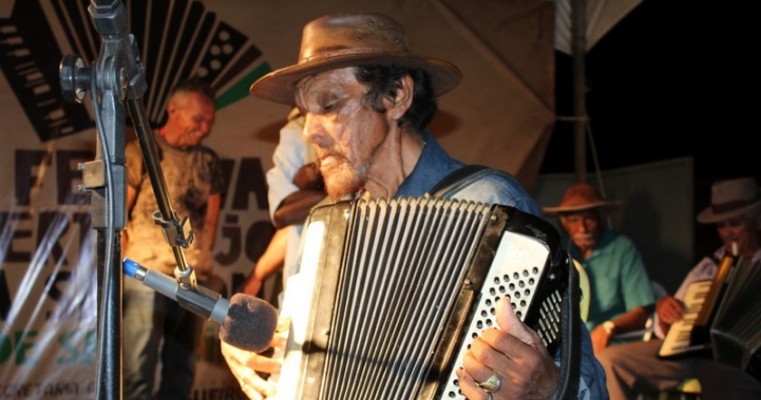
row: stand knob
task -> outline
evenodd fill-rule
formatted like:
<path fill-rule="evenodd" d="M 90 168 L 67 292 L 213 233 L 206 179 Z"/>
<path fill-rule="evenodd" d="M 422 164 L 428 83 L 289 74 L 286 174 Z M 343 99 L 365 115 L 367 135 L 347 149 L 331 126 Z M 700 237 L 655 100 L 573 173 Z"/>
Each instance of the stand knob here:
<path fill-rule="evenodd" d="M 60 82 L 63 96 L 66 101 L 72 103 L 82 103 L 85 97 L 86 93 L 90 86 L 91 78 L 89 68 L 85 68 L 84 62 L 78 55 L 65 55 L 59 66 Z"/>

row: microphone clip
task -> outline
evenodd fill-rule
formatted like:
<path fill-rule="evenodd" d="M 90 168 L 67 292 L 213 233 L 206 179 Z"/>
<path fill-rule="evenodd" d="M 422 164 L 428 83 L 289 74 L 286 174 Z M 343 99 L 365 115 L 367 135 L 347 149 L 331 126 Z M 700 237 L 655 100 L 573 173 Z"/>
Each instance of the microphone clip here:
<path fill-rule="evenodd" d="M 163 218 L 163 215 L 159 209 L 152 214 L 153 221 L 163 229 L 164 237 L 168 244 L 173 247 L 176 246 L 181 246 L 186 249 L 193 241 L 194 237 L 194 233 L 192 229 L 189 225 L 187 216 L 182 219 L 182 221 L 178 221 L 176 214 L 172 212 L 174 218 L 168 219 Z M 184 227 L 188 226 L 187 231 Z"/>

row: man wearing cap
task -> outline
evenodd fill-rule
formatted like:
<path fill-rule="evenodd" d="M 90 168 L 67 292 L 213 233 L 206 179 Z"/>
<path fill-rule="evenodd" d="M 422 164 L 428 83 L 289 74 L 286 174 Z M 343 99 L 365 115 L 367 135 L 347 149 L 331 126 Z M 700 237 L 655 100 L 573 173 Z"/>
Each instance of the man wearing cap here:
<path fill-rule="evenodd" d="M 250 92 L 255 96 L 289 105 L 296 105 L 305 117 L 305 138 L 314 145 L 327 192 L 331 200 L 384 197 L 421 196 L 429 192 L 448 174 L 461 168 L 465 164 L 451 158 L 426 129 L 437 108 L 435 97 L 452 90 L 460 81 L 461 73 L 454 65 L 442 60 L 413 54 L 408 50 L 403 28 L 388 16 L 372 13 L 330 14 L 312 21 L 304 27 L 298 64 L 273 71 L 253 84 Z M 497 305 L 497 322 L 503 329 L 489 329 L 476 339 L 465 358 L 463 369 L 458 370 L 460 390 L 471 400 L 522 398 L 549 398 L 560 384 L 560 371 L 556 362 L 543 345 L 537 334 L 522 323 L 504 299 Z M 451 197 L 507 205 L 538 216 L 540 210 L 536 203 L 515 178 L 501 171 L 487 170 L 476 179 L 467 179 L 449 193 Z M 276 388 L 251 371 L 278 372 L 277 362 L 266 367 L 261 363 L 277 361 L 262 356 L 246 353 L 223 343 L 223 353 L 245 392 L 252 398 L 260 398 L 262 394 L 271 395 Z M 579 398 L 605 398 L 604 375 L 593 355 L 587 330 L 580 323 L 582 334 Z M 301 277 L 297 274 L 288 279 L 283 309 L 287 312 L 289 300 L 302 296 L 305 290 L 299 288 Z M 307 322 L 294 317 L 290 330 L 300 329 Z"/>
<path fill-rule="evenodd" d="M 582 265 L 589 278 L 590 288 L 590 306 L 586 324 L 590 331 L 596 355 L 611 343 L 619 343 L 615 340 L 613 335 L 644 329 L 649 315 L 646 307 L 652 306 L 655 302 L 652 286 L 640 253 L 633 242 L 626 236 L 614 231 L 605 224 L 605 215 L 610 209 L 619 205 L 618 201 L 603 200 L 591 185 L 584 183 L 575 183 L 567 188 L 558 207 L 544 207 L 544 213 L 558 215 L 559 222 L 564 232 L 563 241 L 570 255 Z"/>
<path fill-rule="evenodd" d="M 712 185 L 711 205 L 697 214 L 697 222 L 704 224 L 715 224 L 723 245 L 713 253 L 712 257 L 705 257 L 689 272 L 674 296 L 667 295 L 658 300 L 656 306 L 656 338 L 646 342 L 637 342 L 611 347 L 600 354 L 599 358 L 606 370 L 607 384 L 612 399 L 632 399 L 643 393 L 648 394 L 673 391 L 687 378 L 698 378 L 702 391 L 702 399 L 761 399 L 761 384 L 745 372 L 731 365 L 716 361 L 708 357 L 690 356 L 668 359 L 659 358 L 658 353 L 663 343 L 663 337 L 673 323 L 681 320 L 685 313 L 684 299 L 688 286 L 694 282 L 713 278 L 717 271 L 717 265 L 727 254 L 734 254 L 752 262 L 752 268 L 759 268 L 761 260 L 761 196 L 754 178 L 744 177 L 718 181 Z M 748 307 L 761 307 L 749 303 Z"/>

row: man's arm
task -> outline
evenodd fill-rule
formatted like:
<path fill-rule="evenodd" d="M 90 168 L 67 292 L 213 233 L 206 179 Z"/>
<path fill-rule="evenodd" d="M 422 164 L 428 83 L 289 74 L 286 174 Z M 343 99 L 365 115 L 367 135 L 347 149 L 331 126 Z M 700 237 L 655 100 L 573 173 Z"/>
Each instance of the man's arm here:
<path fill-rule="evenodd" d="M 658 323 L 660 330 L 664 335 L 669 329 L 672 324 L 682 319 L 685 312 L 684 304 L 673 296 L 664 296 L 656 302 L 656 307 L 657 323 Z"/>
<path fill-rule="evenodd" d="M 205 243 L 206 243 L 210 252 L 214 247 L 218 225 L 218 221 L 221 207 L 221 193 L 217 193 L 209 196 L 207 200 L 207 205 L 204 226 Z"/>
<path fill-rule="evenodd" d="M 126 207 L 127 215 L 129 215 L 135 203 L 137 195 L 137 193 L 136 189 L 131 186 L 127 185 Z"/>
<path fill-rule="evenodd" d="M 683 300 L 688 287 L 694 282 L 705 279 L 712 279 L 716 266 L 716 262 L 709 257 L 705 257 L 693 267 L 682 282 L 676 293 L 673 296 L 669 295 L 661 297 L 656 303 L 655 314 L 655 333 L 657 337 L 663 338 L 673 323 L 682 319 L 686 310 Z"/>
<path fill-rule="evenodd" d="M 323 190 L 300 190 L 287 196 L 283 200 L 275 212 L 273 218 L 273 224 L 279 229 L 296 224 L 303 224 L 310 212 L 313 206 L 320 202 L 326 195 Z"/>
<path fill-rule="evenodd" d="M 608 346 L 612 337 L 616 335 L 643 329 L 649 317 L 649 314 L 645 307 L 634 307 L 634 308 L 612 320 L 613 325 L 613 329 L 609 330 L 602 324 L 598 325 L 590 332 L 595 354 L 597 354 Z"/>
<path fill-rule="evenodd" d="M 203 228 L 200 232 L 201 237 L 196 237 L 196 242 L 200 251 L 200 257 L 196 260 L 196 264 L 192 266 L 200 280 L 208 280 L 213 273 L 214 266 L 213 257 L 213 252 L 216 236 L 221 205 L 221 194 L 217 193 L 209 196 L 207 200 L 206 211 L 204 218 L 204 224 Z"/>
<path fill-rule="evenodd" d="M 628 311 L 603 324 L 599 324 L 590 332 L 595 354 L 598 354 L 608 346 L 612 338 L 618 335 L 645 329 L 650 313 L 647 309 L 655 303 L 652 284 L 640 253 L 633 242 L 628 237 L 621 235 L 619 239 L 620 254 L 618 258 L 620 262 L 621 274 L 619 278 L 621 285 L 619 297 Z"/>
<path fill-rule="evenodd" d="M 322 177 L 315 163 L 307 163 L 299 168 L 293 179 L 293 183 L 299 189 L 284 198 L 278 206 L 273 215 L 273 224 L 278 228 L 282 228 L 290 225 L 299 224 L 303 224 L 310 212 L 313 206 L 320 202 L 326 195 Z"/>
<path fill-rule="evenodd" d="M 253 269 L 242 285 L 240 291 L 252 296 L 256 296 L 260 290 L 264 280 L 283 266 L 286 252 L 289 233 L 287 228 L 277 230 L 271 239 L 266 249 L 257 261 Z"/>

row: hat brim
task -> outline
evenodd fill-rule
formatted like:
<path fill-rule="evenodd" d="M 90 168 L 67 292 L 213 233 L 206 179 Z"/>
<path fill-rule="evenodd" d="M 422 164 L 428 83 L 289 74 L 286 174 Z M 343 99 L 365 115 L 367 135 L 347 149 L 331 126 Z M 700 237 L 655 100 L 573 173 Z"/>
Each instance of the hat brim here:
<path fill-rule="evenodd" d="M 541 208 L 545 214 L 550 214 L 563 213 L 583 211 L 598 208 L 613 208 L 617 207 L 621 205 L 621 201 L 615 200 L 609 201 L 602 201 L 589 203 L 581 205 L 573 206 L 567 206 L 545 207 Z"/>
<path fill-rule="evenodd" d="M 395 65 L 412 68 L 421 68 L 430 74 L 432 87 L 435 97 L 454 89 L 463 77 L 461 71 L 454 65 L 441 59 L 417 56 L 406 53 L 402 54 L 396 54 L 384 52 L 373 53 L 365 51 L 359 53 L 338 55 L 322 57 L 279 69 L 267 74 L 253 83 L 250 88 L 250 94 L 268 100 L 293 106 L 295 102 L 295 84 L 305 77 L 330 70 L 359 65 Z"/>
<path fill-rule="evenodd" d="M 761 205 L 761 200 L 756 202 L 730 211 L 719 213 L 715 213 L 712 207 L 708 207 L 700 212 L 696 218 L 699 223 L 706 224 L 714 223 L 734 218 L 742 215 Z"/>

